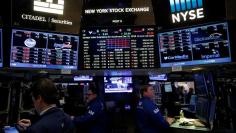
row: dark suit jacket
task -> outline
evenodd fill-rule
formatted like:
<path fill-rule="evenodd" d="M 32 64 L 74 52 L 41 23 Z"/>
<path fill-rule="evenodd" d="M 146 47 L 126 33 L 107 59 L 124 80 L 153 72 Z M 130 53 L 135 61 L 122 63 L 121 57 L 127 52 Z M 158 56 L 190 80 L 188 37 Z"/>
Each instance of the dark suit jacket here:
<path fill-rule="evenodd" d="M 26 133 L 73 133 L 74 129 L 74 127 L 73 123 L 68 115 L 66 115 L 63 111 L 56 107 L 54 107 L 45 112 L 38 120 L 38 121 L 33 124 L 28 129 L 27 127 Z"/>

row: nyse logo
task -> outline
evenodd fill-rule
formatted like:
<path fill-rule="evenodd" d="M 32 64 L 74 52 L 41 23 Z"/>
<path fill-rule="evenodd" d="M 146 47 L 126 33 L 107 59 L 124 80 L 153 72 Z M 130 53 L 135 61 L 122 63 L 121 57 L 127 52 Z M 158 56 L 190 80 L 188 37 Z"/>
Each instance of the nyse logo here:
<path fill-rule="evenodd" d="M 64 5 L 64 0 L 34 0 L 34 11 L 44 12 L 49 13 L 63 15 Z"/>
<path fill-rule="evenodd" d="M 204 15 L 203 10 L 204 12 L 203 5 L 203 0 L 169 0 L 170 2 L 171 9 L 172 15 L 172 23 L 178 23 L 182 21 L 185 21 L 199 19 L 204 18 Z"/>

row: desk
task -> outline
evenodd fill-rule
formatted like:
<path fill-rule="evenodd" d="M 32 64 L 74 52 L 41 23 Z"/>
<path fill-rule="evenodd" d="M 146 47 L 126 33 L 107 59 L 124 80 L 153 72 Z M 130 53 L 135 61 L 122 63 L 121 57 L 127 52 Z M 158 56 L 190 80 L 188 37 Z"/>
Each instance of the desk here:
<path fill-rule="evenodd" d="M 210 129 L 206 127 L 202 124 L 200 123 L 198 119 L 192 119 L 182 118 L 177 120 L 169 127 L 171 127 L 171 131 L 177 133 L 189 133 L 189 132 L 193 133 L 197 132 L 197 133 L 201 132 L 206 133 L 211 131 Z M 191 125 L 187 126 L 182 126 L 179 124 L 183 122 L 187 122 L 192 123 Z M 199 126 L 196 126 L 197 125 Z"/>

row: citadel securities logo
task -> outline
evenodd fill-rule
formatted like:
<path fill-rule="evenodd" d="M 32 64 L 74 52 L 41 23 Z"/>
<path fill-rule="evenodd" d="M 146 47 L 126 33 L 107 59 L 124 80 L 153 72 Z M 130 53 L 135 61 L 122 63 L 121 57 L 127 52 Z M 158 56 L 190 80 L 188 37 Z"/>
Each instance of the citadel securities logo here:
<path fill-rule="evenodd" d="M 203 5 L 203 0 L 169 0 L 171 9 L 172 17 L 172 23 L 179 23 L 179 22 L 192 20 L 204 18 L 204 15 L 203 10 L 204 12 Z"/>
<path fill-rule="evenodd" d="M 49 13 L 63 15 L 64 7 L 64 0 L 34 0 L 34 11 L 44 12 Z"/>

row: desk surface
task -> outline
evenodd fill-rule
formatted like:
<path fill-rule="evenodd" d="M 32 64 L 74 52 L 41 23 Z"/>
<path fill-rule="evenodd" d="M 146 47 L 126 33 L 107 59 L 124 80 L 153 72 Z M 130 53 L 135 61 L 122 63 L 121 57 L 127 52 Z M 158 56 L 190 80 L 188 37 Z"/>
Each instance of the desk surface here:
<path fill-rule="evenodd" d="M 210 129 L 206 127 L 202 124 L 200 123 L 198 119 L 192 119 L 182 118 L 178 120 L 176 120 L 173 124 L 172 123 L 170 127 L 173 128 L 187 129 L 192 130 L 208 131 L 210 131 Z M 179 124 L 183 122 L 187 122 L 192 123 L 192 124 L 188 126 L 183 126 Z M 196 126 L 197 125 L 199 126 Z"/>

